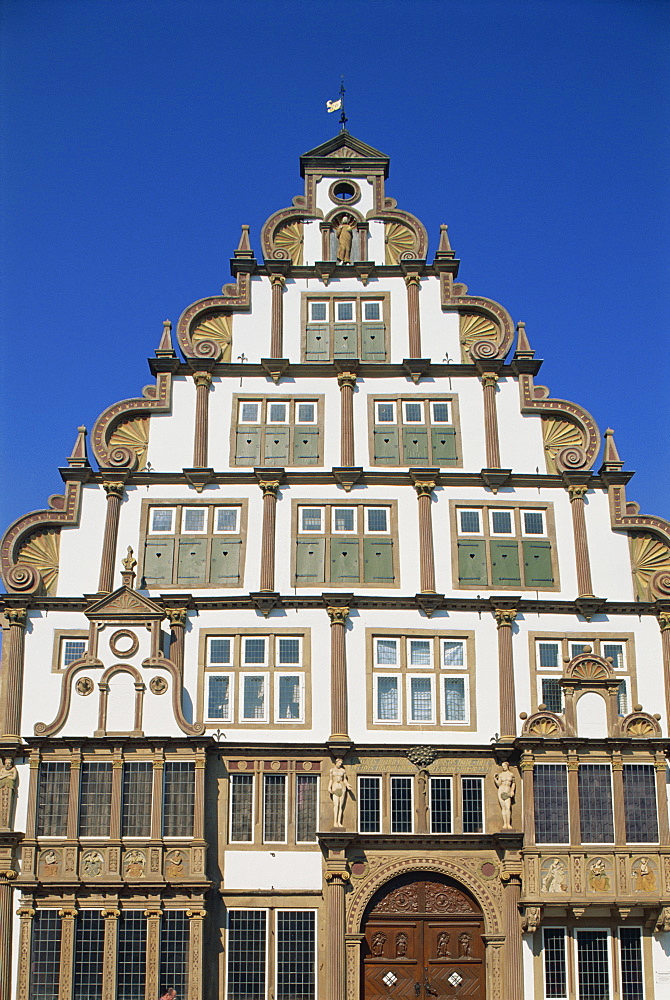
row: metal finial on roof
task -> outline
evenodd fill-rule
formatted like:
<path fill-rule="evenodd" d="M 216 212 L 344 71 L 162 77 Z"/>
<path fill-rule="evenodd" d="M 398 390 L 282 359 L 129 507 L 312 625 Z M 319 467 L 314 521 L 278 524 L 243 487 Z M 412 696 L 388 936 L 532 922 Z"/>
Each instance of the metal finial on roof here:
<path fill-rule="evenodd" d="M 340 89 L 341 113 L 340 117 L 341 131 L 345 131 L 348 120 L 345 113 L 344 94 L 345 96 L 344 78 L 342 75 Z"/>

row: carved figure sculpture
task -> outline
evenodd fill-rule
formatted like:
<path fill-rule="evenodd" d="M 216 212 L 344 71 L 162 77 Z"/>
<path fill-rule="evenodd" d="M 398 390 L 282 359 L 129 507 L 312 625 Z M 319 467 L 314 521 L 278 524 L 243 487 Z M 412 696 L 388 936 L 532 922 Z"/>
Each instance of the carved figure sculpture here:
<path fill-rule="evenodd" d="M 175 851 L 167 855 L 166 874 L 166 878 L 179 878 L 183 876 L 183 856 L 181 852 Z"/>
<path fill-rule="evenodd" d="M 498 798 L 501 810 L 503 823 L 502 824 L 502 829 L 512 829 L 511 819 L 512 813 L 512 806 L 515 796 L 516 782 L 513 774 L 510 770 L 508 761 L 504 761 L 502 765 L 502 770 L 494 775 L 494 781 L 498 791 Z"/>
<path fill-rule="evenodd" d="M 463 932 L 459 937 L 459 958 L 472 958 L 471 936 L 468 932 Z"/>
<path fill-rule="evenodd" d="M 83 855 L 82 862 L 82 873 L 86 878 L 99 876 L 102 872 L 103 860 L 102 855 L 95 851 L 90 851 Z"/>
<path fill-rule="evenodd" d="M 146 863 L 145 856 L 139 851 L 135 850 L 130 852 L 125 856 L 124 863 L 124 869 L 127 877 L 143 877 Z"/>
<path fill-rule="evenodd" d="M 407 935 L 401 932 L 396 935 L 396 957 L 405 957 L 407 953 L 408 943 Z"/>
<path fill-rule="evenodd" d="M 564 862 L 557 858 L 551 864 L 547 873 L 542 880 L 543 891 L 554 893 L 567 892 L 566 868 Z"/>
<path fill-rule="evenodd" d="M 593 891 L 602 892 L 606 892 L 610 890 L 610 880 L 608 876 L 606 867 L 602 859 L 596 859 L 590 866 L 589 884 Z"/>
<path fill-rule="evenodd" d="M 0 828 L 9 829 L 13 826 L 18 780 L 18 772 L 11 757 L 5 757 L 0 773 Z"/>
<path fill-rule="evenodd" d="M 132 572 L 137 564 L 137 560 L 135 559 L 132 547 L 128 545 L 127 552 L 127 556 L 122 560 L 122 564 L 126 572 Z"/>
<path fill-rule="evenodd" d="M 59 870 L 59 860 L 57 854 L 52 850 L 45 853 L 42 858 L 42 872 L 43 876 L 54 876 L 58 874 Z"/>
<path fill-rule="evenodd" d="M 333 826 L 336 828 L 343 828 L 343 816 L 347 795 L 352 790 L 345 771 L 342 758 L 336 758 L 334 767 L 330 769 L 330 774 L 328 790 L 331 797 L 333 808 Z"/>
<path fill-rule="evenodd" d="M 386 936 L 382 932 L 378 932 L 372 937 L 371 948 L 371 952 L 374 957 L 382 957 L 386 940 Z"/>
<path fill-rule="evenodd" d="M 448 946 L 450 939 L 450 935 L 446 932 L 442 932 L 438 935 L 437 942 L 437 957 L 440 958 L 450 957 L 450 952 Z"/>
<path fill-rule="evenodd" d="M 633 871 L 636 878 L 636 891 L 643 892 L 650 892 L 656 890 L 656 880 L 654 872 L 649 867 L 648 858 L 640 858 L 639 867 Z"/>
<path fill-rule="evenodd" d="M 353 231 L 356 227 L 355 219 L 345 214 L 334 228 L 337 239 L 337 262 L 341 264 L 351 261 L 351 251 L 353 236 Z"/>

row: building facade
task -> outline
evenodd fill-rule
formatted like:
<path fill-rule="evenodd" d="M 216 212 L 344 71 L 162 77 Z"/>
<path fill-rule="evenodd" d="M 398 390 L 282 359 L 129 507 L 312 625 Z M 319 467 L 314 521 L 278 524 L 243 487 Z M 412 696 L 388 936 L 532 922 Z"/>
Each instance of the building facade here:
<path fill-rule="evenodd" d="M 62 475 L 65 491 L 7 529 L 0 551 L 5 587 L 0 734 L 0 996 L 4 1000 L 154 1000 L 171 985 L 184 1000 L 369 1000 L 441 997 L 509 1000 L 659 1000 L 670 995 L 670 850 L 666 759 L 670 705 L 670 524 L 626 501 L 627 474 L 609 429 L 603 439 L 590 413 L 534 382 L 540 366 L 524 329 L 495 301 L 467 293 L 444 225 L 431 262 L 425 226 L 386 194 L 388 157 L 344 131 L 300 158 L 305 191 L 264 223 L 256 260 L 246 225 L 231 262 L 233 282 L 184 310 L 174 334 L 167 320 L 150 366 L 154 383 L 103 411 L 89 437 L 82 427 Z"/>

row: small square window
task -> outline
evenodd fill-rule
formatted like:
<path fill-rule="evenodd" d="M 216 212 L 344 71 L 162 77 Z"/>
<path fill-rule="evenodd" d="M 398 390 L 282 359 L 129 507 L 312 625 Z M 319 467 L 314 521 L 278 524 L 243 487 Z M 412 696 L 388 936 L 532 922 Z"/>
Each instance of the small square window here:
<path fill-rule="evenodd" d="M 209 642 L 209 665 L 227 665 L 231 663 L 231 657 L 232 639 L 229 637 L 210 637 Z"/>
<path fill-rule="evenodd" d="M 587 649 L 593 650 L 594 646 L 593 640 L 587 638 L 576 642 L 574 641 L 570 642 L 570 655 L 571 659 L 584 654 Z"/>
<path fill-rule="evenodd" d="M 380 665 L 398 664 L 398 639 L 394 638 L 375 638 L 376 650 L 376 663 Z"/>
<path fill-rule="evenodd" d="M 462 677 L 444 676 L 442 680 L 444 693 L 443 714 L 444 722 L 467 722 L 466 685 L 466 678 Z"/>
<path fill-rule="evenodd" d="M 174 508 L 166 508 L 159 507 L 150 509 L 150 533 L 172 533 L 174 530 L 174 522 L 175 512 Z"/>
<path fill-rule="evenodd" d="M 432 417 L 433 424 L 450 423 L 450 412 L 449 414 L 450 404 L 446 401 L 437 401 L 431 403 Z"/>
<path fill-rule="evenodd" d="M 251 423 L 255 424 L 260 422 L 260 403 L 256 401 L 241 401 L 239 405 L 239 423 Z"/>
<path fill-rule="evenodd" d="M 353 322 L 354 318 L 354 302 L 348 301 L 337 301 L 335 305 L 336 307 L 336 322 Z"/>
<path fill-rule="evenodd" d="M 363 321 L 376 322 L 381 320 L 381 301 L 363 301 Z"/>
<path fill-rule="evenodd" d="M 434 722 L 433 677 L 429 676 L 419 677 L 411 675 L 408 679 L 409 683 L 410 723 Z"/>
<path fill-rule="evenodd" d="M 230 694 L 230 678 L 226 676 L 213 675 L 208 677 L 208 696 L 207 717 L 211 720 L 215 720 L 230 721 L 231 717 Z"/>
<path fill-rule="evenodd" d="M 319 533 L 323 531 L 323 508 L 312 508 L 302 507 L 300 510 L 300 531 L 303 533 Z"/>
<path fill-rule="evenodd" d="M 317 404 L 314 402 L 306 402 L 300 401 L 296 403 L 296 423 L 301 424 L 312 424 L 316 423 L 316 418 Z"/>
<path fill-rule="evenodd" d="M 404 415 L 404 423 L 409 424 L 421 424 L 424 422 L 423 413 L 423 402 L 409 402 L 407 401 L 403 403 Z"/>
<path fill-rule="evenodd" d="M 346 507 L 340 508 L 336 507 L 332 509 L 332 531 L 335 533 L 350 533 L 356 531 L 356 511 L 354 507 Z"/>
<path fill-rule="evenodd" d="M 399 676 L 376 675 L 375 680 L 376 691 L 375 700 L 375 722 L 400 722 L 399 691 Z"/>
<path fill-rule="evenodd" d="M 264 664 L 266 661 L 266 639 L 261 637 L 246 637 L 243 639 L 244 651 L 244 657 L 243 662 L 246 664 Z"/>
<path fill-rule="evenodd" d="M 563 712 L 562 692 L 558 678 L 548 677 L 541 677 L 541 704 L 545 704 L 548 711 L 558 714 Z"/>
<path fill-rule="evenodd" d="M 221 507 L 215 509 L 215 533 L 239 533 L 239 508 L 235 507 Z"/>
<path fill-rule="evenodd" d="M 481 510 L 466 510 L 462 509 L 458 511 L 459 519 L 459 529 L 461 534 L 482 534 L 481 519 Z"/>
<path fill-rule="evenodd" d="M 71 663 L 81 658 L 85 653 L 87 644 L 85 639 L 77 640 L 67 639 L 62 641 L 62 666 L 66 667 Z"/>
<path fill-rule="evenodd" d="M 443 654 L 442 663 L 444 667 L 463 667 L 465 664 L 465 640 L 443 640 L 442 644 L 443 648 Z"/>
<path fill-rule="evenodd" d="M 377 401 L 375 405 L 376 409 L 376 423 L 381 424 L 394 424 L 396 420 L 395 409 L 395 403 L 392 401 Z"/>
<path fill-rule="evenodd" d="M 428 639 L 427 640 L 419 639 L 410 639 L 408 643 L 409 647 L 409 662 L 411 666 L 432 666 L 432 641 Z"/>
<path fill-rule="evenodd" d="M 540 641 L 537 643 L 538 659 L 538 665 L 543 668 L 558 668 L 561 666 L 559 642 L 546 642 Z"/>
<path fill-rule="evenodd" d="M 197 533 L 205 533 L 207 525 L 207 508 L 203 507 L 195 508 L 184 508 L 182 512 L 182 532 L 186 534 Z"/>
<path fill-rule="evenodd" d="M 279 637 L 278 642 L 277 663 L 283 665 L 296 664 L 300 664 L 301 660 L 301 641 L 299 637 Z"/>
<path fill-rule="evenodd" d="M 328 303 L 324 301 L 311 301 L 309 304 L 309 317 L 311 322 L 318 323 L 325 323 L 328 319 Z"/>
<path fill-rule="evenodd" d="M 543 511 L 535 510 L 525 510 L 521 512 L 524 535 L 545 535 L 544 519 L 544 515 Z"/>
<path fill-rule="evenodd" d="M 243 721 L 266 721 L 266 679 L 264 675 L 243 675 L 242 679 L 243 695 L 242 703 Z"/>
<path fill-rule="evenodd" d="M 602 655 L 605 659 L 612 658 L 612 667 L 615 669 L 625 669 L 624 643 L 602 643 Z"/>
<path fill-rule="evenodd" d="M 302 717 L 302 700 L 301 696 L 302 686 L 302 679 L 300 675 L 282 675 L 277 675 L 277 696 L 276 705 L 277 721 L 300 721 Z"/>
<path fill-rule="evenodd" d="M 513 531 L 513 512 L 510 510 L 490 510 L 491 528 L 492 534 L 499 535 L 512 535 Z"/>
<path fill-rule="evenodd" d="M 268 424 L 282 424 L 287 423 L 288 417 L 288 406 L 287 402 L 280 402 L 272 401 L 267 403 L 266 419 Z"/>
<path fill-rule="evenodd" d="M 388 533 L 389 529 L 388 520 L 388 508 L 366 508 L 366 513 L 367 525 L 366 529 L 368 533 Z"/>

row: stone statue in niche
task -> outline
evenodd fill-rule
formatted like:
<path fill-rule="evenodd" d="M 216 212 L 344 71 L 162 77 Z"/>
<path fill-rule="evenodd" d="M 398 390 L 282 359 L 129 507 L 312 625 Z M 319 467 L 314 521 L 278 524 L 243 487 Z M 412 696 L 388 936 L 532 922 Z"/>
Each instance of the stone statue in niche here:
<path fill-rule="evenodd" d="M 144 854 L 138 850 L 134 850 L 125 855 L 124 862 L 124 870 L 126 877 L 134 878 L 144 876 L 146 861 Z"/>
<path fill-rule="evenodd" d="M 340 216 L 334 226 L 334 230 L 337 240 L 336 259 L 339 264 L 350 263 L 353 237 L 353 233 L 356 228 L 356 222 L 351 216 L 347 215 Z"/>
<path fill-rule="evenodd" d="M 371 952 L 374 957 L 382 957 L 384 952 L 384 946 L 386 942 L 386 936 L 382 932 L 378 932 L 372 937 L 371 948 Z"/>
<path fill-rule="evenodd" d="M 442 932 L 438 935 L 437 942 L 437 958 L 441 958 L 450 957 L 450 952 L 448 947 L 450 939 L 450 935 L 446 932 Z"/>
<path fill-rule="evenodd" d="M 610 881 L 605 864 L 601 859 L 595 859 L 589 867 L 589 885 L 592 890 L 598 892 L 608 892 L 610 889 Z"/>
<path fill-rule="evenodd" d="M 656 890 L 656 880 L 654 872 L 650 869 L 648 859 L 646 858 L 641 858 L 638 867 L 632 870 L 636 880 L 636 892 L 651 892 Z"/>
<path fill-rule="evenodd" d="M 103 859 L 101 854 L 96 851 L 89 851 L 84 854 L 82 858 L 82 873 L 84 877 L 96 877 L 102 875 Z"/>
<path fill-rule="evenodd" d="M 502 770 L 494 775 L 494 782 L 498 791 L 498 798 L 502 815 L 502 829 L 512 829 L 512 806 L 515 796 L 516 783 L 514 776 L 509 767 L 509 763 L 505 760 L 502 765 Z"/>
<path fill-rule="evenodd" d="M 16 803 L 18 780 L 18 772 L 12 757 L 5 757 L 0 772 L 0 829 L 10 830 L 13 826 Z"/>
<path fill-rule="evenodd" d="M 348 793 L 353 793 L 344 768 L 342 758 L 336 758 L 334 767 L 330 769 L 328 792 L 331 797 L 333 808 L 333 826 L 336 828 L 343 828 L 343 816 L 346 800 Z"/>
<path fill-rule="evenodd" d="M 567 892 L 567 872 L 565 864 L 561 859 L 555 858 L 552 862 L 547 872 L 542 880 L 542 888 L 544 892 L 555 893 Z"/>
<path fill-rule="evenodd" d="M 468 932 L 463 932 L 459 937 L 459 958 L 472 958 L 471 936 Z"/>
<path fill-rule="evenodd" d="M 182 853 L 179 851 L 173 851 L 166 857 L 166 869 L 165 873 L 167 878 L 179 878 L 183 876 L 184 872 L 183 864 L 184 860 Z"/>
<path fill-rule="evenodd" d="M 408 943 L 407 934 L 401 932 L 396 935 L 396 957 L 405 957 L 407 953 Z"/>

